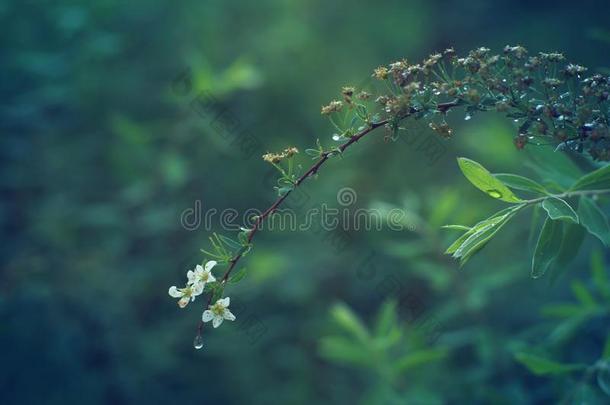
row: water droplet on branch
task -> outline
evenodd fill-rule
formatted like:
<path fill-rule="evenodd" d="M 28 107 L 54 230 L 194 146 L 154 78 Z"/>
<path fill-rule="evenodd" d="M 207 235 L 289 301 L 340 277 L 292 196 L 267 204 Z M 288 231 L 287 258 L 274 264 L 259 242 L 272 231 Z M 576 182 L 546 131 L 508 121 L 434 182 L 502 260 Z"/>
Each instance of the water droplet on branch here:
<path fill-rule="evenodd" d="M 198 333 L 195 337 L 193 343 L 194 348 L 198 350 L 202 348 L 203 346 L 203 339 L 201 335 L 201 334 Z"/>

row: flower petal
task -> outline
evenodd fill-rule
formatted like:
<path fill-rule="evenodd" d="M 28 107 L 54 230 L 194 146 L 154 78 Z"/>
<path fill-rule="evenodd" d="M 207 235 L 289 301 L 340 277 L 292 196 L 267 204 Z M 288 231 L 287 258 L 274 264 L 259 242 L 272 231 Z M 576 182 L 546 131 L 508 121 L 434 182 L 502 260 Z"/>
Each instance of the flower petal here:
<path fill-rule="evenodd" d="M 207 282 L 210 283 L 216 281 L 216 279 L 211 273 L 211 271 L 208 276 Z"/>
<path fill-rule="evenodd" d="M 207 271 L 211 271 L 213 267 L 217 265 L 217 262 L 213 260 L 209 261 L 205 264 L 205 270 Z"/>
<path fill-rule="evenodd" d="M 205 310 L 202 315 L 202 321 L 204 322 L 208 322 L 214 318 L 213 314 L 211 310 Z"/>
<path fill-rule="evenodd" d="M 189 270 L 187 273 L 187 277 L 188 281 L 187 284 L 193 284 L 196 280 L 195 273 L 193 271 Z"/>
<path fill-rule="evenodd" d="M 197 275 L 201 275 L 204 271 L 203 267 L 202 266 L 198 264 L 197 266 L 196 264 L 195 272 Z"/>
<path fill-rule="evenodd" d="M 219 299 L 218 301 L 222 306 L 226 308 L 227 307 L 230 305 L 230 299 L 229 297 L 225 297 L 227 298 Z"/>
<path fill-rule="evenodd" d="M 203 282 L 196 282 L 192 287 L 192 295 L 195 296 L 201 295 L 203 292 L 205 287 L 205 283 Z"/>
<path fill-rule="evenodd" d="M 175 286 L 171 286 L 173 287 L 170 287 L 168 293 L 171 297 L 178 298 L 182 297 L 184 294 L 178 290 L 179 289 Z"/>
<path fill-rule="evenodd" d="M 178 306 L 181 308 L 183 308 L 189 303 L 190 297 L 184 296 L 178 302 Z"/>
<path fill-rule="evenodd" d="M 223 315 L 224 319 L 231 321 L 233 321 L 237 318 L 227 309 L 223 312 Z"/>
<path fill-rule="evenodd" d="M 216 328 L 220 326 L 221 325 L 223 321 L 223 317 L 217 316 L 215 316 L 213 320 L 213 327 Z"/>

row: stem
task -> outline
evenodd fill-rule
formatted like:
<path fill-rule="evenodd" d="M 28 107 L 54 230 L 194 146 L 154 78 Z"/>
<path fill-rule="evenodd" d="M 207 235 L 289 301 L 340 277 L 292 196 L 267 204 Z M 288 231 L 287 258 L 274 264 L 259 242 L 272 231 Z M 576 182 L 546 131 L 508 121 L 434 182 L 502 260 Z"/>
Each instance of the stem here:
<path fill-rule="evenodd" d="M 559 194 L 552 194 L 545 196 L 529 200 L 524 201 L 524 205 L 531 205 L 545 200 L 549 198 L 568 198 L 578 196 L 593 195 L 597 195 L 610 193 L 610 189 L 602 189 L 598 190 L 587 190 L 569 191 Z"/>
<path fill-rule="evenodd" d="M 314 176 L 330 157 L 335 154 L 337 149 L 341 153 L 371 132 L 393 121 L 393 118 L 388 118 L 371 124 L 366 128 L 350 137 L 349 141 L 343 144 L 334 150 L 323 152 L 318 160 L 302 175 L 294 182 L 294 188 L 290 190 L 280 197 L 265 211 L 256 220 L 248 236 L 248 245 L 252 242 L 253 238 L 260 228 L 261 224 L 279 207 L 295 188 L 299 187 L 309 177 Z M 235 256 L 228 261 L 229 266 L 222 277 L 219 281 L 224 287 L 231 273 L 239 261 L 243 256 L 243 252 Z M 437 109 L 443 113 L 459 104 L 455 101 L 443 103 L 437 105 Z M 416 108 L 411 108 L 411 110 L 398 118 L 398 122 L 418 112 Z M 205 324 L 200 319 L 196 333 L 200 334 Z M 214 294 L 210 293 L 206 306 L 206 308 L 210 306 Z"/>

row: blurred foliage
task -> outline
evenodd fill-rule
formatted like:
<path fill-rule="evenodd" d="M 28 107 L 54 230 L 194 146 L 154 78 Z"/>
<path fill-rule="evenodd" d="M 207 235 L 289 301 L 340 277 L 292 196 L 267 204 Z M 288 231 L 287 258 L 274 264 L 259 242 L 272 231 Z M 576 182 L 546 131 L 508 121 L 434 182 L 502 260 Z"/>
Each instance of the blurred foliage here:
<path fill-rule="evenodd" d="M 162 403 L 199 402 L 225 404 L 315 403 L 543 403 L 570 402 L 607 403 L 607 368 L 600 360 L 608 333 L 608 299 L 596 280 L 608 275 L 609 254 L 595 238 L 587 237 L 579 254 L 557 279 L 530 280 L 530 217 L 518 216 L 462 269 L 443 253 L 453 237 L 439 227 L 448 223 L 472 224 L 501 206 L 468 184 L 455 164 L 455 156 L 467 156 L 494 170 L 571 184 L 571 171 L 590 172 L 592 165 L 578 157 L 565 158 L 544 149 L 516 152 L 511 141 L 513 126 L 495 117 L 448 117 L 456 131 L 441 159 L 432 162 L 411 143 L 386 144 L 381 136 L 372 138 L 332 164 L 306 190 L 309 205 L 335 201 L 338 188 L 350 187 L 358 192 L 357 207 L 401 207 L 410 213 L 410 231 L 262 233 L 248 262 L 247 282 L 235 288 L 238 321 L 206 336 L 204 350 L 194 351 L 191 345 L 202 309 L 198 300 L 181 314 L 166 289 L 203 258 L 200 252 L 212 230 L 182 228 L 180 215 L 201 200 L 204 209 L 266 207 L 275 196 L 259 154 L 291 145 L 306 147 L 333 133 L 318 110 L 342 85 L 366 82 L 373 67 L 404 57 L 415 59 L 452 45 L 458 50 L 520 42 L 532 50 L 558 49 L 575 61 L 600 72 L 608 68 L 607 3 L 602 1 L 390 1 L 358 5 L 348 2 L 212 1 L 159 2 L 99 0 L 87 4 L 63 0 L 54 2 L 10 1 L 0 3 L 1 36 L 0 171 L 0 263 L 0 398 L 2 403 Z M 211 117 L 195 112 L 190 101 L 205 90 L 259 143 L 260 152 L 249 156 L 218 130 Z M 599 365 L 595 371 L 535 376 L 514 353 L 524 353 L 552 364 Z M 190 94 L 177 91 L 171 85 L 187 68 L 194 74 Z M 434 320 L 434 340 L 425 325 L 427 319 Z M 405 296 L 417 304 L 401 305 Z"/>

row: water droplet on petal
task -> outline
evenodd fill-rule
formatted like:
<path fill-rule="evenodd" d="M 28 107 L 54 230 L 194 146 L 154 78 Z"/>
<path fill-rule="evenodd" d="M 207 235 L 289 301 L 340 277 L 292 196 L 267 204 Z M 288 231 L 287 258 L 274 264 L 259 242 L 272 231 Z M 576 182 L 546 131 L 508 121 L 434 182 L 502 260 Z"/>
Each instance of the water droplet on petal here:
<path fill-rule="evenodd" d="M 198 350 L 202 348 L 203 346 L 203 339 L 201 335 L 202 334 L 197 334 L 194 339 L 193 344 L 194 348 Z"/>
<path fill-rule="evenodd" d="M 487 192 L 491 197 L 496 198 L 500 198 L 502 197 L 502 193 L 501 193 L 497 190 L 493 189 L 491 190 L 487 190 Z"/>

